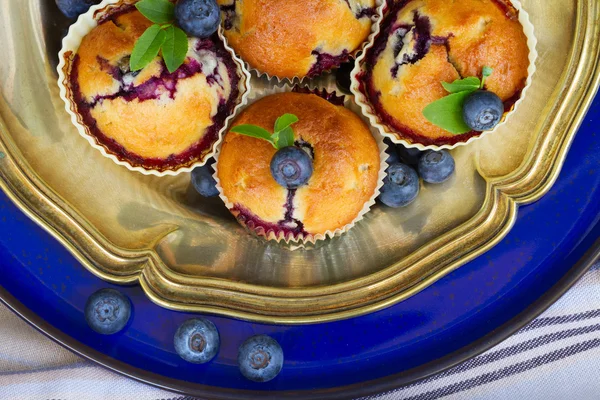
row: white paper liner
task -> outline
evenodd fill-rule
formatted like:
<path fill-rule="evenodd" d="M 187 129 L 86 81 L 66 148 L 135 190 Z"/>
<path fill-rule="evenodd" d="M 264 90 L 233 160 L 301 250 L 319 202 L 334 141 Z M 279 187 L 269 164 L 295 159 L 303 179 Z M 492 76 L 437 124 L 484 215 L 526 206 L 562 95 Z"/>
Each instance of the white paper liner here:
<path fill-rule="evenodd" d="M 336 67 L 329 69 L 314 77 L 300 77 L 296 76 L 292 78 L 286 77 L 280 77 L 276 75 L 272 75 L 266 72 L 261 72 L 244 61 L 246 68 L 258 78 L 263 78 L 268 80 L 272 84 L 278 85 L 282 84 L 299 85 L 310 85 L 310 81 L 331 71 L 337 69 Z M 349 56 L 352 59 L 357 60 L 357 59 L 374 39 L 379 30 L 378 26 L 383 18 L 384 13 L 387 7 L 387 3 L 386 0 L 376 0 L 376 13 L 372 18 L 371 32 L 361 46 L 353 51 Z M 223 39 L 225 42 L 227 47 L 230 47 L 227 41 L 227 37 L 223 33 Z M 239 59 L 244 59 L 238 55 Z"/>
<path fill-rule="evenodd" d="M 136 3 L 139 0 L 103 0 L 100 4 L 93 6 L 84 14 L 80 15 L 75 23 L 69 29 L 67 36 L 63 39 L 62 46 L 59 56 L 59 63 L 57 67 L 58 75 L 58 83 L 61 98 L 65 104 L 65 108 L 71 117 L 71 121 L 81 136 L 89 142 L 91 146 L 100 151 L 103 156 L 110 159 L 117 164 L 125 167 L 132 171 L 138 172 L 145 175 L 166 176 L 174 176 L 184 172 L 190 172 L 196 167 L 204 165 L 214 154 L 218 145 L 221 141 L 229 121 L 233 118 L 236 112 L 245 102 L 250 90 L 250 74 L 243 62 L 228 45 L 223 36 L 221 27 L 219 28 L 218 35 L 225 48 L 231 55 L 233 60 L 237 66 L 239 81 L 238 87 L 239 91 L 238 103 L 232 112 L 226 119 L 223 127 L 219 130 L 217 140 L 213 143 L 212 148 L 203 158 L 192 165 L 175 169 L 170 169 L 162 171 L 132 165 L 126 160 L 119 159 L 116 155 L 108 151 L 89 130 L 87 126 L 82 122 L 77 110 L 77 106 L 70 96 L 71 92 L 67 87 L 72 58 L 76 53 L 84 36 L 97 26 L 100 19 L 114 10 L 124 6 Z"/>
<path fill-rule="evenodd" d="M 415 148 L 422 150 L 438 150 L 445 149 L 450 150 L 460 146 L 464 146 L 487 135 L 496 131 L 507 122 L 509 118 L 523 101 L 527 91 L 531 85 L 533 76 L 536 70 L 535 62 L 538 56 L 536 48 L 537 40 L 534 34 L 534 28 L 530 20 L 529 15 L 523 8 L 520 0 L 509 0 L 518 12 L 518 18 L 526 35 L 529 52 L 528 58 L 529 60 L 528 75 L 525 86 L 522 91 L 519 98 L 508 112 L 504 114 L 501 122 L 492 130 L 482 132 L 474 136 L 463 142 L 458 142 L 453 144 L 435 145 L 427 145 L 398 138 L 394 132 L 397 131 L 392 127 L 388 126 L 385 122 L 381 120 L 376 111 L 371 105 L 365 94 L 359 89 L 360 81 L 357 77 L 360 73 L 365 71 L 365 65 L 364 60 L 369 49 L 373 46 L 380 31 L 383 20 L 379 20 L 375 27 L 376 31 L 372 36 L 370 41 L 356 61 L 355 67 L 351 73 L 351 85 L 350 90 L 355 96 L 356 102 L 361 108 L 364 115 L 367 116 L 371 124 L 377 128 L 381 134 L 390 139 L 393 143 L 400 144 L 406 147 Z"/>
<path fill-rule="evenodd" d="M 388 148 L 379 132 L 370 125 L 368 120 L 361 112 L 360 108 L 354 101 L 352 96 L 344 94 L 334 90 L 328 90 L 311 85 L 291 85 L 286 83 L 278 86 L 272 86 L 262 89 L 253 89 L 248 98 L 246 104 L 238 109 L 234 117 L 228 125 L 228 128 L 235 119 L 245 107 L 262 98 L 276 93 L 291 92 L 295 87 L 321 91 L 344 98 L 344 106 L 355 113 L 366 123 L 377 143 L 380 153 L 380 166 L 377 184 L 373 194 L 355 218 L 348 224 L 333 231 L 329 230 L 322 233 L 305 235 L 301 233 L 295 236 L 290 233 L 286 234 L 283 232 L 276 233 L 272 231 L 264 232 L 264 229 L 251 229 L 244 224 L 236 217 L 236 219 L 252 233 L 267 240 L 283 241 L 288 244 L 292 243 L 309 244 L 313 244 L 318 241 L 341 235 L 349 230 L 359 222 L 375 203 L 383 183 L 388 165 L 386 161 L 388 157 L 386 150 Z M 231 211 L 235 206 L 225 195 L 218 176 L 218 160 L 220 153 L 221 143 L 219 143 L 213 166 L 215 171 L 213 175 L 217 183 L 217 187 L 220 197 L 224 202 L 227 208 Z"/>

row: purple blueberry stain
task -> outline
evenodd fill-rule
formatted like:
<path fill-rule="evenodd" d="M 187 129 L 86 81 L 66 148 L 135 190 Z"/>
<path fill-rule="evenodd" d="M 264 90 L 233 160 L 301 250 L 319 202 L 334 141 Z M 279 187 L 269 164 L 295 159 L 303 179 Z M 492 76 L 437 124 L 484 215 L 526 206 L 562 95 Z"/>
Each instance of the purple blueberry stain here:
<path fill-rule="evenodd" d="M 397 58 L 402 51 L 405 50 L 400 61 L 397 60 L 391 71 L 392 78 L 396 78 L 400 66 L 408 64 L 414 64 L 426 56 L 429 51 L 432 42 L 431 33 L 431 26 L 429 18 L 421 15 L 415 10 L 412 26 L 407 26 L 401 25 L 397 27 L 394 33 L 396 37 L 396 43 L 393 50 L 394 58 Z M 404 40 L 409 33 L 412 33 L 412 43 L 405 43 Z M 413 45 L 412 49 L 405 49 L 411 44 Z"/>
<path fill-rule="evenodd" d="M 377 11 L 376 8 L 372 7 L 367 7 L 360 9 L 355 15 L 357 19 L 368 18 L 373 18 L 377 15 Z"/>
<path fill-rule="evenodd" d="M 120 88 L 118 92 L 108 95 L 96 96 L 90 106 L 93 108 L 99 102 L 121 98 L 128 102 L 135 100 L 141 101 L 157 99 L 161 97 L 163 93 L 168 92 L 170 98 L 174 99 L 176 94 L 176 88 L 178 81 L 191 77 L 202 71 L 202 64 L 194 59 L 188 59 L 186 63 L 173 73 L 169 73 L 167 69 L 163 67 L 160 75 L 151 78 L 136 87 L 133 82 L 135 75 L 129 73 L 117 76 L 111 74 L 121 70 L 115 66 L 109 73 L 119 82 Z"/>
<path fill-rule="evenodd" d="M 355 14 L 356 19 L 359 19 L 367 17 L 370 18 L 374 17 L 377 13 L 376 8 L 374 7 L 365 7 L 353 13 Z M 350 3 L 349 0 L 345 0 L 345 2 L 351 11 L 353 11 Z"/>
<path fill-rule="evenodd" d="M 236 17 L 236 0 L 231 4 L 225 5 L 221 5 L 220 8 L 223 15 L 222 19 L 223 21 L 223 26 L 225 30 L 231 30 L 234 25 L 234 21 Z"/>
<path fill-rule="evenodd" d="M 349 59 L 349 54 L 348 50 L 344 49 L 342 53 L 338 55 L 332 55 L 327 53 L 323 53 L 318 50 L 314 50 L 310 53 L 315 56 L 316 56 L 317 60 L 311 67 L 307 75 L 309 77 L 314 77 L 319 75 L 324 72 L 328 71 L 338 66 Z"/>
<path fill-rule="evenodd" d="M 120 81 L 122 78 L 123 73 L 122 75 L 120 68 L 116 66 L 111 65 L 109 61 L 103 57 L 97 56 L 96 59 L 99 65 L 100 65 L 100 69 L 105 72 L 112 76 L 114 80 Z"/>
<path fill-rule="evenodd" d="M 301 234 L 308 235 L 304 228 L 303 222 L 293 217 L 295 209 L 294 206 L 294 200 L 297 192 L 296 188 L 287 190 L 286 201 L 283 205 L 284 213 L 284 218 L 276 223 L 270 223 L 263 220 L 239 204 L 234 205 L 232 210 L 239 221 L 243 223 L 249 228 L 255 230 L 259 228 L 263 229 L 266 234 L 271 231 L 277 234 L 282 232 L 286 238 L 290 235 L 296 237 Z M 314 160 L 314 149 L 309 143 L 301 139 L 295 141 L 295 146 L 301 149 Z"/>
<path fill-rule="evenodd" d="M 288 191 L 286 202 L 284 206 L 285 210 L 284 219 L 281 221 L 279 221 L 279 225 L 289 230 L 296 232 L 304 232 L 304 225 L 300 220 L 293 218 L 293 214 L 294 210 L 293 202 L 296 194 L 296 189 Z"/>
<path fill-rule="evenodd" d="M 259 228 L 263 229 L 265 233 L 272 232 L 270 231 L 277 233 L 282 232 L 287 238 L 290 234 L 295 237 L 301 234 L 308 235 L 308 234 L 304 229 L 304 225 L 298 225 L 294 226 L 289 223 L 294 221 L 284 219 L 275 223 L 270 223 L 263 220 L 244 207 L 236 203 L 232 209 L 233 213 L 237 214 L 237 219 L 252 230 L 256 230 Z M 289 200 L 289 193 L 284 205 L 285 209 L 285 214 L 293 213 L 293 195 L 291 200 Z"/>

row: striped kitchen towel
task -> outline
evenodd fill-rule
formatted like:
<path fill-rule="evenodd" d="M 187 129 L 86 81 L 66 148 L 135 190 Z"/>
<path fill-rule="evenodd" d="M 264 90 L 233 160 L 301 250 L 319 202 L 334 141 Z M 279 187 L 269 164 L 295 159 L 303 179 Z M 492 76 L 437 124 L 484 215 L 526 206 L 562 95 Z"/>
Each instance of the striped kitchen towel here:
<path fill-rule="evenodd" d="M 442 373 L 392 392 L 364 398 L 369 400 L 506 399 L 548 400 L 559 399 L 600 400 L 600 263 L 591 270 L 562 298 L 541 316 L 499 345 L 485 353 Z M 184 397 L 133 381 L 77 357 L 34 330 L 4 307 L 0 306 L 0 379 L 0 399 L 39 400 L 59 399 L 64 400 L 163 400 L 193 400 L 189 397 Z"/>

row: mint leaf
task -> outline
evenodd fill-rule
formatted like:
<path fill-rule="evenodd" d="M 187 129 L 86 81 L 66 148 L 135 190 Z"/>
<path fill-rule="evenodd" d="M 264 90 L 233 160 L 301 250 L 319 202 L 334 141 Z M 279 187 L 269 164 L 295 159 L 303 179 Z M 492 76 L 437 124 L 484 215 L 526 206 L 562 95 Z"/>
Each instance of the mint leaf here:
<path fill-rule="evenodd" d="M 430 104 L 423 109 L 423 114 L 428 121 L 441 128 L 453 134 L 462 134 L 472 131 L 466 124 L 463 119 L 463 105 L 466 97 L 472 93 L 472 91 L 463 91 L 446 96 Z"/>
<path fill-rule="evenodd" d="M 488 66 L 484 66 L 482 70 L 482 76 L 480 88 L 483 90 L 486 79 L 493 73 L 493 69 L 492 68 Z"/>
<path fill-rule="evenodd" d="M 135 5 L 138 10 L 148 19 L 154 23 L 159 24 L 165 24 L 170 22 L 175 19 L 174 14 L 174 4 L 168 0 L 141 0 Z"/>
<path fill-rule="evenodd" d="M 287 113 L 281 116 L 276 120 L 274 128 L 275 132 L 278 132 L 283 130 L 290 126 L 298 121 L 298 117 L 296 115 Z"/>
<path fill-rule="evenodd" d="M 248 124 L 239 125 L 235 126 L 230 129 L 231 132 L 237 133 L 265 140 L 269 141 L 273 146 L 277 150 L 294 145 L 294 133 L 291 125 L 295 123 L 299 120 L 297 116 L 292 114 L 284 114 L 277 119 L 274 125 L 275 132 L 272 134 L 265 129 L 256 125 Z"/>
<path fill-rule="evenodd" d="M 162 53 L 164 61 L 170 73 L 172 73 L 180 67 L 185 61 L 188 49 L 188 42 L 187 35 L 180 28 L 173 26 L 169 26 L 165 31 L 166 39 L 162 47 Z"/>
<path fill-rule="evenodd" d="M 297 122 L 298 118 L 296 115 L 287 113 L 281 116 L 275 121 L 274 128 L 275 132 L 272 136 L 273 140 L 276 145 L 278 149 L 294 145 L 294 133 L 291 125 Z"/>
<path fill-rule="evenodd" d="M 140 70 L 150 63 L 158 54 L 161 47 L 166 39 L 166 35 L 159 25 L 153 25 L 148 28 L 136 42 L 133 49 L 130 59 L 130 70 L 135 71 Z"/>
<path fill-rule="evenodd" d="M 276 149 L 277 147 L 272 138 L 271 134 L 265 129 L 261 127 L 255 125 L 249 124 L 241 124 L 243 125 L 238 125 L 231 128 L 230 131 L 236 133 L 269 141 Z"/>
<path fill-rule="evenodd" d="M 445 90 L 451 93 L 456 93 L 464 91 L 474 91 L 480 88 L 481 82 L 478 77 L 467 77 L 467 78 L 456 80 L 452 83 L 442 82 L 442 84 Z"/>
<path fill-rule="evenodd" d="M 280 149 L 286 147 L 293 146 L 294 144 L 294 134 L 293 129 L 289 126 L 279 132 L 278 139 L 276 143 L 277 144 L 277 148 Z"/>

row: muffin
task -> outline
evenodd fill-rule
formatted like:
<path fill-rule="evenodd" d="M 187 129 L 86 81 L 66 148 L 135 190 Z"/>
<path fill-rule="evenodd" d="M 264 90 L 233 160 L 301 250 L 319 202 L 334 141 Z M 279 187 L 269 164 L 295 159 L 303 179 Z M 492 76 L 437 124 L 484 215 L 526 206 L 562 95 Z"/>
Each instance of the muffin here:
<path fill-rule="evenodd" d="M 250 67 L 268 75 L 291 79 L 295 77 L 313 77 L 338 66 L 356 52 L 367 39 L 371 31 L 371 26 L 377 15 L 376 0 L 280 0 L 276 1 L 260 0 L 218 0 L 222 13 L 224 34 L 229 44 Z"/>
<path fill-rule="evenodd" d="M 115 161 L 137 171 L 159 175 L 175 173 L 203 163 L 211 154 L 227 119 L 241 101 L 247 78 L 242 65 L 236 61 L 217 36 L 203 39 L 188 38 L 189 47 L 185 63 L 172 73 L 168 71 L 161 57 L 157 57 L 140 71 L 132 72 L 129 66 L 129 59 L 136 41 L 151 24 L 133 5 L 129 4 L 117 8 L 102 17 L 94 16 L 100 21 L 81 40 L 79 46 L 71 51 L 63 50 L 65 79 L 61 83 L 66 89 L 64 98 L 82 133 L 93 139 L 92 143 Z M 71 29 L 76 35 L 80 29 Z"/>
<path fill-rule="evenodd" d="M 233 120 L 232 127 L 249 123 L 271 131 L 278 116 L 288 113 L 296 115 L 299 120 L 293 125 L 295 145 L 309 154 L 313 163 L 313 172 L 306 184 L 295 189 L 289 189 L 277 183 L 271 172 L 270 163 L 277 151 L 269 142 L 229 131 L 225 137 L 217 157 L 215 177 L 222 197 L 230 210 L 240 223 L 256 234 L 270 239 L 312 242 L 339 234 L 349 229 L 368 209 L 377 195 L 383 174 L 381 174 L 380 148 L 366 123 L 357 115 L 344 106 L 342 98 L 329 96 L 328 100 L 316 94 L 285 92 L 270 95 L 256 101 L 245 109 Z"/>
<path fill-rule="evenodd" d="M 440 83 L 473 76 L 481 78 L 483 66 L 492 67 L 493 73 L 485 82 L 485 89 L 497 94 L 504 104 L 505 114 L 512 109 L 526 87 L 530 70 L 531 50 L 517 9 L 507 0 L 462 0 L 450 2 L 446 0 L 408 0 L 395 3 L 384 21 L 372 47 L 367 50 L 354 77 L 353 88 L 360 102 L 369 105 L 363 110 L 374 115 L 374 120 L 383 127 L 382 132 L 396 142 L 404 141 L 409 144 L 446 147 L 466 142 L 471 138 L 482 134 L 475 131 L 454 135 L 428 121 L 423 114 L 425 106 L 449 94 Z"/>

